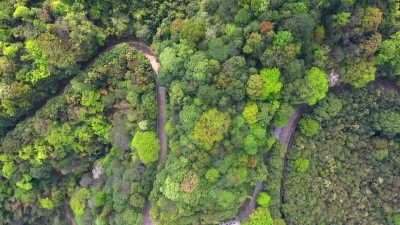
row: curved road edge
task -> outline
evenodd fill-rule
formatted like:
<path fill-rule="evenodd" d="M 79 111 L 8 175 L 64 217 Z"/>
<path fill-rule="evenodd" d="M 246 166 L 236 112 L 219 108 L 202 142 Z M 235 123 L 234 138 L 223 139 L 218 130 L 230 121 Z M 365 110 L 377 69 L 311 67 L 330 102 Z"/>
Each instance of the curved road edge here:
<path fill-rule="evenodd" d="M 305 111 L 311 107 L 307 104 L 300 104 L 296 109 L 294 115 L 290 118 L 288 123 L 283 127 L 281 129 L 278 140 L 286 145 L 286 152 L 284 158 L 284 167 L 282 171 L 282 175 L 280 193 L 280 198 L 281 206 L 283 203 L 283 177 L 285 173 L 287 166 L 288 160 L 287 156 L 290 152 L 291 148 L 290 148 L 293 137 L 299 121 Z M 400 94 L 400 87 L 392 83 L 392 81 L 384 78 L 378 78 L 370 83 L 378 85 L 384 90 L 386 89 L 395 91 L 396 93 Z M 352 87 L 348 84 L 344 84 L 340 87 L 332 87 L 335 89 L 348 89 Z M 283 214 L 281 210 L 282 216 Z"/>

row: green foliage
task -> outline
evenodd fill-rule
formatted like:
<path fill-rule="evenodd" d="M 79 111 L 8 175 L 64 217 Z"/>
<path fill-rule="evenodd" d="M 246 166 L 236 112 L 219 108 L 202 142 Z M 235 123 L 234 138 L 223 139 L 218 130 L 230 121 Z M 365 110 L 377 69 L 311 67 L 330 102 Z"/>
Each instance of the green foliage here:
<path fill-rule="evenodd" d="M 265 82 L 262 95 L 261 96 L 261 100 L 265 100 L 270 98 L 274 99 L 278 98 L 280 92 L 283 86 L 283 84 L 279 81 L 280 73 L 279 69 L 275 68 L 273 69 L 265 69 L 261 70 L 260 75 L 264 78 Z"/>
<path fill-rule="evenodd" d="M 267 208 L 259 207 L 250 215 L 250 220 L 242 223 L 244 225 L 273 225 L 274 223 L 274 222 L 271 216 L 270 212 Z"/>
<path fill-rule="evenodd" d="M 257 104 L 252 103 L 248 103 L 244 109 L 242 114 L 248 124 L 251 125 L 257 123 L 258 119 L 257 118 L 258 112 L 258 108 Z"/>
<path fill-rule="evenodd" d="M 258 151 L 259 144 L 257 142 L 256 138 L 252 135 L 247 135 L 244 141 L 244 149 L 246 153 L 246 154 L 251 155 L 256 155 Z"/>
<path fill-rule="evenodd" d="M 50 74 L 47 70 L 48 67 L 50 63 L 48 57 L 44 55 L 37 41 L 31 40 L 25 42 L 25 46 L 28 51 L 31 54 L 26 56 L 25 55 L 25 59 L 30 59 L 34 60 L 35 63 L 38 69 L 39 70 L 34 70 L 31 72 L 32 76 L 30 79 L 31 82 L 36 82 L 41 79 L 48 77 Z"/>
<path fill-rule="evenodd" d="M 356 0 L 340 0 L 341 3 L 345 3 L 346 5 L 346 3 L 350 5 L 354 5 L 355 1 Z"/>
<path fill-rule="evenodd" d="M 3 166 L 2 170 L 2 174 L 5 178 L 10 179 L 11 179 L 13 175 L 14 175 L 18 168 L 17 167 L 14 162 L 10 161 L 6 161 Z"/>
<path fill-rule="evenodd" d="M 225 32 L 228 36 L 232 36 L 236 33 L 237 27 L 236 25 L 231 23 L 227 23 L 225 26 Z"/>
<path fill-rule="evenodd" d="M 100 101 L 101 93 L 99 92 L 92 91 L 88 91 L 84 90 L 82 94 L 81 103 L 83 106 L 87 107 L 90 113 L 95 114 L 95 113 L 103 111 L 104 107 L 101 103 Z"/>
<path fill-rule="evenodd" d="M 134 136 L 134 137 L 132 141 L 132 147 L 134 147 L 137 151 L 142 162 L 146 164 L 152 163 L 157 161 L 160 148 L 156 133 L 152 132 L 145 132 L 137 131 Z"/>
<path fill-rule="evenodd" d="M 271 198 L 268 194 L 264 192 L 260 192 L 257 198 L 257 202 L 260 206 L 264 208 L 268 208 L 270 204 Z"/>
<path fill-rule="evenodd" d="M 94 201 L 94 206 L 96 207 L 100 207 L 105 205 L 106 203 L 106 193 L 104 191 L 100 191 L 96 193 Z"/>
<path fill-rule="evenodd" d="M 31 177 L 29 174 L 23 174 L 21 180 L 19 180 L 16 184 L 16 186 L 28 191 L 32 189 L 33 187 L 30 181 L 31 181 L 32 178 Z"/>
<path fill-rule="evenodd" d="M 379 48 L 379 53 L 376 60 L 377 64 L 380 65 L 388 64 L 394 68 L 396 76 L 400 74 L 400 58 L 398 54 L 396 54 L 398 50 L 399 48 L 400 50 L 400 32 L 397 32 L 390 37 L 390 39 L 384 40 L 381 44 Z"/>
<path fill-rule="evenodd" d="M 209 47 L 207 52 L 211 57 L 212 58 L 218 60 L 219 62 L 223 62 L 227 59 L 229 54 L 229 50 L 227 46 L 225 45 L 221 39 L 212 39 L 209 44 Z"/>
<path fill-rule="evenodd" d="M 54 202 L 51 199 L 47 198 L 42 198 L 44 199 L 39 199 L 39 201 L 42 207 L 46 209 L 53 209 L 55 206 Z"/>
<path fill-rule="evenodd" d="M 279 45 L 277 46 L 283 47 L 288 45 L 293 42 L 293 36 L 291 32 L 289 31 L 278 31 L 274 38 L 274 42 L 273 40 L 274 45 Z"/>
<path fill-rule="evenodd" d="M 312 137 L 317 134 L 320 126 L 318 122 L 312 119 L 302 119 L 299 121 L 300 129 L 302 134 L 308 137 Z"/>
<path fill-rule="evenodd" d="M 395 225 L 399 225 L 400 223 L 400 214 L 394 214 L 392 215 L 388 215 L 387 217 L 387 221 L 394 224 Z"/>
<path fill-rule="evenodd" d="M 310 94 L 307 100 L 308 104 L 313 105 L 318 101 L 324 98 L 325 97 L 329 87 L 328 86 L 328 82 L 326 73 L 320 69 L 316 67 L 312 67 L 307 73 L 305 79 L 306 77 L 306 82 L 310 85 L 312 89 L 308 92 L 312 94 Z"/>
<path fill-rule="evenodd" d="M 187 40 L 191 42 L 197 42 L 202 38 L 204 37 L 205 33 L 203 26 L 199 24 L 189 22 L 185 22 L 181 31 L 180 34 L 181 39 L 183 39 Z"/>
<path fill-rule="evenodd" d="M 400 133 L 400 115 L 399 113 L 388 110 L 383 110 L 376 115 L 376 123 L 377 121 L 376 128 L 377 130 L 381 130 L 383 133 L 389 137 L 392 137 Z"/>
<path fill-rule="evenodd" d="M 202 115 L 196 124 L 193 131 L 191 132 L 189 137 L 197 144 L 202 148 L 209 150 L 211 149 L 214 143 L 222 140 L 224 135 L 228 130 L 229 126 L 230 128 L 231 120 L 229 114 L 225 113 L 226 112 L 221 112 L 216 109 L 210 109 Z"/>
<path fill-rule="evenodd" d="M 381 23 L 382 21 L 382 16 L 383 14 L 379 8 L 373 7 L 367 7 L 365 10 L 364 15 L 362 19 L 362 27 L 363 27 L 365 31 L 376 31 Z"/>
<path fill-rule="evenodd" d="M 30 15 L 30 9 L 28 7 L 24 6 L 18 6 L 15 10 L 13 14 L 13 17 L 19 19 L 17 18 L 28 19 Z"/>
<path fill-rule="evenodd" d="M 374 158 L 380 161 L 381 161 L 388 156 L 388 152 L 389 153 L 387 149 L 383 150 L 379 150 L 372 153 L 374 154 L 372 154 Z"/>
<path fill-rule="evenodd" d="M 336 20 L 336 24 L 342 26 L 346 26 L 350 21 L 351 13 L 349 12 L 344 12 L 337 14 L 332 17 Z"/>
<path fill-rule="evenodd" d="M 352 84 L 354 87 L 359 88 L 363 87 L 369 82 L 375 79 L 376 69 L 373 63 L 360 58 L 356 58 L 352 60 L 351 60 L 349 64 L 346 69 L 346 71 L 343 77 L 343 81 Z"/>
<path fill-rule="evenodd" d="M 310 163 L 310 160 L 308 159 L 303 158 L 299 158 L 295 160 L 294 165 L 295 165 L 298 172 L 304 172 L 308 171 Z"/>
<path fill-rule="evenodd" d="M 247 82 L 246 91 L 250 98 L 250 99 L 254 100 L 258 100 L 264 92 L 265 88 L 266 79 L 261 76 L 256 74 L 257 75 L 252 75 L 250 76 L 248 81 Z"/>
<path fill-rule="evenodd" d="M 90 190 L 86 188 L 78 188 L 74 193 L 71 198 L 70 203 L 71 208 L 75 215 L 79 216 L 84 214 L 85 208 L 86 208 L 87 200 L 90 198 L 91 194 Z"/>
<path fill-rule="evenodd" d="M 240 9 L 237 13 L 235 17 L 235 23 L 240 26 L 244 26 L 248 24 L 250 22 L 252 14 L 247 10 L 245 9 Z"/>
<path fill-rule="evenodd" d="M 219 171 L 217 169 L 213 168 L 212 168 L 208 170 L 207 171 L 205 175 L 206 179 L 210 182 L 216 182 L 218 180 L 219 176 Z"/>
<path fill-rule="evenodd" d="M 282 209 L 287 224 L 336 224 L 345 223 L 353 218 L 359 218 L 357 222 L 369 224 L 388 224 L 386 217 L 393 209 L 397 209 L 397 198 L 385 198 L 385 210 L 381 211 L 381 207 L 374 204 L 385 196 L 396 196 L 396 191 L 392 189 L 396 185 L 391 183 L 391 179 L 397 179 L 390 174 L 398 173 L 398 164 L 396 160 L 399 156 L 398 145 L 393 142 L 393 135 L 397 135 L 396 126 L 398 117 L 399 101 L 398 95 L 390 91 L 382 92 L 381 88 L 373 85 L 369 85 L 364 88 L 358 89 L 341 90 L 330 94 L 329 100 L 319 102 L 316 108 L 303 116 L 318 121 L 320 125 L 319 132 L 310 139 L 300 132 L 296 130 L 290 151 L 287 155 L 288 163 L 286 171 L 283 175 L 283 185 L 284 203 Z M 334 109 L 336 116 L 328 116 L 322 120 L 316 110 L 322 105 L 340 101 L 341 110 Z M 344 198 L 341 194 L 344 189 L 352 190 L 352 198 Z M 358 185 L 372 180 L 376 185 L 363 188 Z M 391 128 L 385 128 L 394 133 L 385 133 L 381 123 L 390 124 Z M 327 190 L 339 198 L 334 201 L 325 194 Z M 318 211 L 321 207 L 332 207 L 330 212 Z M 377 215 L 372 217 L 364 218 L 360 216 L 367 213 Z M 361 209 L 354 209 L 361 204 L 366 205 Z M 274 163 L 269 166 L 269 173 L 271 173 Z M 316 188 L 316 192 L 310 193 L 310 188 Z M 393 171 L 389 174 L 381 171 Z M 311 199 L 306 201 L 301 199 Z M 307 214 L 307 217 L 301 216 Z"/>
<path fill-rule="evenodd" d="M 342 101 L 334 96 L 333 94 L 328 94 L 323 100 L 319 101 L 315 109 L 314 110 L 315 114 L 321 118 L 323 120 L 328 120 L 338 115 L 341 110 L 343 107 Z"/>

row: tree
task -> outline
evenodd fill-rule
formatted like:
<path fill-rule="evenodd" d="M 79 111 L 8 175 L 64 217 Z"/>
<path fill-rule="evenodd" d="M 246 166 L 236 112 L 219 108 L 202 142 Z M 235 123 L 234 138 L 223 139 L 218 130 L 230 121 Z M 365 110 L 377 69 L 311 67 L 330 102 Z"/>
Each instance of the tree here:
<path fill-rule="evenodd" d="M 214 39 L 210 40 L 209 47 L 207 51 L 207 52 L 209 56 L 210 54 L 211 58 L 218 60 L 219 62 L 223 62 L 228 58 L 229 54 L 229 50 L 228 48 L 219 37 Z"/>
<path fill-rule="evenodd" d="M 237 13 L 235 17 L 235 22 L 240 26 L 244 26 L 248 24 L 250 22 L 252 14 L 247 10 L 245 9 L 240 9 Z"/>
<path fill-rule="evenodd" d="M 13 14 L 13 17 L 18 19 L 21 18 L 24 20 L 25 20 L 29 19 L 30 13 L 30 9 L 28 7 L 24 6 L 18 6 Z"/>
<path fill-rule="evenodd" d="M 272 23 L 268 21 L 262 21 L 260 27 L 260 33 L 266 33 L 272 30 L 273 30 L 274 27 Z"/>
<path fill-rule="evenodd" d="M 219 177 L 219 171 L 217 169 L 213 168 L 212 168 L 208 170 L 207 171 L 205 175 L 206 179 L 210 182 L 212 182 L 212 183 L 217 181 Z"/>
<path fill-rule="evenodd" d="M 203 26 L 199 24 L 186 21 L 184 24 L 180 33 L 180 37 L 181 39 L 185 39 L 189 41 L 197 43 L 199 41 L 204 37 L 205 33 Z"/>
<path fill-rule="evenodd" d="M 280 218 L 276 219 L 274 219 L 274 225 L 286 225 L 286 224 L 285 220 L 284 220 Z"/>
<path fill-rule="evenodd" d="M 41 206 L 46 209 L 53 209 L 55 206 L 54 202 L 52 200 L 48 198 L 45 198 L 41 199 L 40 197 L 39 201 Z"/>
<path fill-rule="evenodd" d="M 315 34 L 314 39 L 316 43 L 321 44 L 322 44 L 323 40 L 325 37 L 325 30 L 323 26 L 321 24 L 319 27 L 318 25 L 316 29 L 315 30 Z"/>
<path fill-rule="evenodd" d="M 178 57 L 178 53 L 176 48 L 167 47 L 160 53 L 159 60 L 161 65 L 160 70 L 159 72 L 161 76 L 176 76 L 176 75 L 181 67 L 182 59 L 181 57 Z"/>
<path fill-rule="evenodd" d="M 89 189 L 85 188 L 78 188 L 75 192 L 71 197 L 70 204 L 72 210 L 76 216 L 79 216 L 84 214 L 87 202 L 87 200 L 91 197 L 91 193 Z"/>
<path fill-rule="evenodd" d="M 275 68 L 271 69 L 265 69 L 261 70 L 260 75 L 264 78 L 265 82 L 265 83 L 262 96 L 261 95 L 261 100 L 265 100 L 272 97 L 272 99 L 280 98 L 278 97 L 279 93 L 283 86 L 283 85 L 280 81 L 279 83 L 280 72 L 278 68 Z"/>
<path fill-rule="evenodd" d="M 318 101 L 324 98 L 325 97 L 329 87 L 326 73 L 320 69 L 316 67 L 312 67 L 307 73 L 305 79 L 306 77 L 306 82 L 308 82 L 312 88 L 312 90 L 307 90 L 310 94 L 309 99 L 306 101 L 311 105 L 313 105 Z"/>
<path fill-rule="evenodd" d="M 250 76 L 247 82 L 246 90 L 249 97 L 253 100 L 259 100 L 264 91 L 265 82 L 266 82 L 264 78 L 261 76 L 256 74 Z"/>
<path fill-rule="evenodd" d="M 184 96 L 184 93 L 179 82 L 174 82 L 171 86 L 171 91 L 169 93 L 170 97 L 170 101 L 171 105 L 179 105 L 183 104 L 182 100 Z"/>
<path fill-rule="evenodd" d="M 172 35 L 175 35 L 176 34 L 182 29 L 184 22 L 181 18 L 177 18 L 171 23 L 170 27 L 170 31 Z"/>
<path fill-rule="evenodd" d="M 5 178 L 10 179 L 12 178 L 15 173 L 18 169 L 14 162 L 10 161 L 5 161 L 2 170 L 2 174 Z"/>
<path fill-rule="evenodd" d="M 391 138 L 400 133 L 400 113 L 395 112 L 390 110 L 384 110 L 375 115 L 375 117 L 376 122 L 375 129 L 380 130 L 387 136 Z"/>
<path fill-rule="evenodd" d="M 189 137 L 197 144 L 201 147 L 207 150 L 211 149 L 215 141 L 222 141 L 224 134 L 228 131 L 231 121 L 229 114 L 225 112 L 221 112 L 214 108 L 209 110 L 204 113 L 197 122 L 193 131 L 191 132 Z"/>
<path fill-rule="evenodd" d="M 190 171 L 186 174 L 185 174 L 184 178 L 181 183 L 180 188 L 181 191 L 189 193 L 192 193 L 196 188 L 199 184 L 200 183 L 200 179 L 196 172 L 192 171 Z"/>
<path fill-rule="evenodd" d="M 218 192 L 217 200 L 218 204 L 224 208 L 224 209 L 231 208 L 233 205 L 236 196 L 232 193 L 228 191 L 223 190 Z"/>
<path fill-rule="evenodd" d="M 230 169 L 227 174 L 226 179 L 226 185 L 229 187 L 238 187 L 240 186 L 246 181 L 247 177 L 247 170 L 244 168 L 237 168 L 233 169 Z"/>
<path fill-rule="evenodd" d="M 274 38 L 274 42 L 273 40 L 274 45 L 279 45 L 277 46 L 283 47 L 288 45 L 293 42 L 293 36 L 291 32 L 289 31 L 278 31 Z"/>
<path fill-rule="evenodd" d="M 205 83 L 210 80 L 212 73 L 211 75 L 210 66 L 210 61 L 207 57 L 206 53 L 202 51 L 199 51 L 189 57 L 189 61 L 186 62 L 185 66 L 187 70 L 186 71 L 186 77 L 187 79 L 192 81 L 193 80 L 200 83 L 201 84 Z"/>
<path fill-rule="evenodd" d="M 284 22 L 282 28 L 280 29 L 291 32 L 291 34 L 296 40 L 301 41 L 304 47 L 306 48 L 309 46 L 304 46 L 304 45 L 308 45 L 312 46 L 311 42 L 311 38 L 315 28 L 317 24 L 315 16 L 310 13 L 306 12 L 306 7 L 299 7 L 301 8 L 305 8 L 304 12 L 298 13 L 292 16 Z"/>
<path fill-rule="evenodd" d="M 375 33 L 368 39 L 363 40 L 361 44 L 360 45 L 360 51 L 367 56 L 374 55 L 379 49 L 381 45 L 382 41 L 382 35 L 378 33 Z"/>
<path fill-rule="evenodd" d="M 343 12 L 335 15 L 333 15 L 333 17 L 336 21 L 335 26 L 339 25 L 342 26 L 346 26 L 350 21 L 351 13 L 349 12 Z"/>
<path fill-rule="evenodd" d="M 100 92 L 90 91 L 84 90 L 82 94 L 81 103 L 83 106 L 87 107 L 90 113 L 94 114 L 98 112 L 102 112 L 104 108 L 105 107 L 101 104 L 100 97 L 101 99 L 101 94 Z"/>
<path fill-rule="evenodd" d="M 274 223 L 274 222 L 271 216 L 270 212 L 267 208 L 259 207 L 250 215 L 249 221 L 246 221 L 241 224 L 246 225 L 273 225 Z"/>
<path fill-rule="evenodd" d="M 341 110 L 343 106 L 342 101 L 331 94 L 328 94 L 324 99 L 319 102 L 317 106 L 314 110 L 315 114 L 320 117 L 321 117 L 322 120 L 329 120 L 337 115 Z"/>
<path fill-rule="evenodd" d="M 349 62 L 349 63 L 346 68 L 346 71 L 343 77 L 343 81 L 344 81 L 353 85 L 354 87 L 359 88 L 364 87 L 366 84 L 375 79 L 376 69 L 376 68 L 373 62 L 370 62 L 358 57 L 353 59 Z"/>
<path fill-rule="evenodd" d="M 367 7 L 365 11 L 364 15 L 362 19 L 362 24 L 361 22 L 362 28 L 366 31 L 376 31 L 382 21 L 382 13 L 379 8 L 371 7 Z"/>
<path fill-rule="evenodd" d="M 242 114 L 243 116 L 246 120 L 249 125 L 251 125 L 257 123 L 258 119 L 257 120 L 258 108 L 257 104 L 253 103 L 248 103 L 244 109 L 243 113 Z"/>
<path fill-rule="evenodd" d="M 142 162 L 146 164 L 152 163 L 156 161 L 157 161 L 159 153 L 160 148 L 156 133 L 152 132 L 144 132 L 138 131 L 135 133 L 131 146 L 138 150 L 138 154 Z"/>
<path fill-rule="evenodd" d="M 257 198 L 257 202 L 260 206 L 264 208 L 268 208 L 270 204 L 271 198 L 268 194 L 264 192 L 260 192 Z"/>
<path fill-rule="evenodd" d="M 249 37 L 246 41 L 246 45 L 243 48 L 243 52 L 248 53 L 248 54 L 253 52 L 254 50 L 259 49 L 261 44 L 262 44 L 262 38 L 260 34 L 258 33 L 252 32 Z"/>
<path fill-rule="evenodd" d="M 258 151 L 259 145 L 257 142 L 256 138 L 252 135 L 247 135 L 244 142 L 244 149 L 246 153 L 246 154 L 251 155 L 256 155 Z"/>
<path fill-rule="evenodd" d="M 397 32 L 388 39 L 383 41 L 380 46 L 379 51 L 379 53 L 376 60 L 378 66 L 379 65 L 383 65 L 387 63 L 389 63 L 389 65 L 393 66 L 395 70 L 397 75 L 400 74 L 400 57 L 397 53 L 400 48 L 400 32 Z"/>
<path fill-rule="evenodd" d="M 319 127 L 319 123 L 316 121 L 312 119 L 302 119 L 299 121 L 300 129 L 302 134 L 308 137 L 312 137 L 318 133 Z"/>
<path fill-rule="evenodd" d="M 310 160 L 305 158 L 299 158 L 294 161 L 294 164 L 298 172 L 304 172 L 308 171 L 310 163 Z"/>
<path fill-rule="evenodd" d="M 179 117 L 182 125 L 189 131 L 191 131 L 194 127 L 196 123 L 196 121 L 198 121 L 201 115 L 201 112 L 199 108 L 194 105 L 186 106 L 185 104 L 179 114 Z"/>

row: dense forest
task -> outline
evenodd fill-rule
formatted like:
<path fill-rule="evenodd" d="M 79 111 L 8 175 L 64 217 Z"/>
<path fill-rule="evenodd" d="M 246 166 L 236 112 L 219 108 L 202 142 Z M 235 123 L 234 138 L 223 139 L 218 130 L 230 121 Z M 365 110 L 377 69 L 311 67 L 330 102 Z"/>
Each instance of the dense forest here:
<path fill-rule="evenodd" d="M 288 170 L 284 175 L 284 193 L 283 212 L 287 224 L 400 224 L 399 194 L 400 182 L 399 178 L 400 166 L 399 136 L 400 132 L 400 96 L 391 91 L 383 91 L 371 85 L 366 89 L 335 92 L 323 100 L 309 113 L 305 114 L 301 121 L 289 154 Z"/>
<path fill-rule="evenodd" d="M 237 218 L 247 225 L 314 224 L 400 224 L 400 212 L 398 208 L 398 167 L 399 99 L 396 94 L 368 84 L 379 76 L 389 79 L 395 84 L 400 73 L 400 5 L 397 1 L 367 0 L 138 0 L 45 0 L 2 0 L 0 7 L 0 224 L 21 224 L 135 225 L 144 223 L 149 203 L 151 221 L 157 224 L 218 224 L 223 221 Z M 299 121 L 293 143 L 286 147 L 276 129 L 286 126 L 298 105 L 310 105 L 310 111 Z M 135 40 L 146 44 L 153 49 L 160 64 L 159 71 L 154 71 L 145 55 L 126 44 L 115 45 L 128 40 Z M 168 154 L 165 162 L 159 161 L 160 143 L 159 118 L 165 116 Z M 160 86 L 167 88 L 166 115 L 160 115 L 156 89 Z M 257 207 L 250 216 L 245 213 L 255 200 Z M 349 90 L 333 91 L 347 86 L 342 84 L 352 85 Z M 257 184 L 264 187 L 260 193 L 254 191 Z"/>

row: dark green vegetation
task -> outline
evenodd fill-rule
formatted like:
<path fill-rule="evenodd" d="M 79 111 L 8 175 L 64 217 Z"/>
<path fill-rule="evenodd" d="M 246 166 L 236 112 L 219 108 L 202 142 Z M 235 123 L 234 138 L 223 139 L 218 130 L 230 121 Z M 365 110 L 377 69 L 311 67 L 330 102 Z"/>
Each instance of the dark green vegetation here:
<path fill-rule="evenodd" d="M 304 120 L 308 121 L 313 120 L 320 126 L 320 131 L 311 137 L 307 131 L 295 132 L 295 137 L 290 154 L 287 172 L 284 176 L 284 199 L 283 210 L 287 224 L 399 224 L 400 210 L 398 203 L 400 199 L 398 192 L 400 185 L 400 148 L 399 144 L 400 132 L 400 96 L 391 91 L 382 92 L 382 90 L 371 86 L 360 90 L 342 91 L 332 94 L 318 103 L 313 111 L 304 115 Z M 328 103 L 329 111 L 325 110 Z"/>
<path fill-rule="evenodd" d="M 177 9 L 181 3 L 168 1 L 124 1 L 106 0 L 102 1 L 92 0 L 88 1 L 62 0 L 33 1 L 23 0 L 2 0 L 0 4 L 0 95 L 1 99 L 0 106 L 0 135 L 5 132 L 42 100 L 47 98 L 56 92 L 60 85 L 61 81 L 79 74 L 81 66 L 79 62 L 86 61 L 97 52 L 100 46 L 104 45 L 107 37 L 126 37 L 134 35 L 144 41 L 149 41 L 156 32 L 159 25 L 172 9 Z"/>
<path fill-rule="evenodd" d="M 14 224 L 68 224 L 64 218 L 63 205 L 68 201 L 80 225 L 96 220 L 96 224 L 110 224 L 109 217 L 117 224 L 140 224 L 143 219 L 142 213 L 155 171 L 154 163 L 158 157 L 158 148 L 153 152 L 141 153 L 141 147 L 153 145 L 156 128 L 157 109 L 155 98 L 155 86 L 153 72 L 146 57 L 125 45 L 120 45 L 113 50 L 100 56 L 87 72 L 75 78 L 64 94 L 53 99 L 33 117 L 21 123 L 2 139 L 0 148 L 2 165 L 1 198 L 2 211 L 0 215 L 0 222 Z M 140 143 L 135 142 L 137 136 L 141 136 Z"/>
<path fill-rule="evenodd" d="M 297 105 L 304 103 L 314 106 L 319 118 L 310 115 L 301 120 L 299 127 L 306 140 L 325 141 L 316 137 L 322 135 L 335 114 L 339 115 L 347 107 L 352 110 L 336 123 L 347 127 L 361 124 L 355 115 L 360 112 L 355 105 L 346 106 L 343 99 L 327 94 L 329 86 L 339 83 L 348 83 L 359 89 L 378 76 L 388 76 L 395 79 L 400 72 L 400 41 L 399 4 L 394 1 L 354 0 L 132 0 L 36 0 L 2 0 L 0 4 L 0 194 L 0 224 L 66 224 L 63 204 L 69 203 L 79 224 L 115 224 L 119 225 L 142 224 L 142 213 L 147 197 L 152 201 L 151 218 L 159 224 L 215 224 L 234 217 L 247 205 L 246 197 L 252 195 L 255 184 L 265 182 L 265 188 L 258 201 L 259 207 L 247 223 L 253 225 L 283 224 L 280 201 L 280 193 L 285 146 L 275 140 L 273 129 L 285 125 Z M 153 73 L 146 58 L 124 45 L 102 56 L 84 74 L 82 70 L 88 59 L 99 52 L 100 47 L 117 39 L 134 37 L 152 45 L 161 64 L 159 84 L 166 87 L 168 92 L 167 118 L 168 160 L 155 168 L 160 148 L 156 133 L 157 108 Z M 362 123 L 380 131 L 368 138 L 363 136 L 363 152 L 372 147 L 376 138 L 384 138 L 390 145 L 370 155 L 375 160 L 388 161 L 395 148 L 398 117 L 394 105 L 364 117 L 376 124 Z M 304 200 L 300 195 L 290 196 L 289 190 L 283 207 L 289 223 L 307 224 L 318 212 L 298 213 L 298 217 L 291 217 L 294 208 L 307 209 L 306 205 L 326 204 L 316 197 Z M 353 209 L 339 203 L 334 206 L 340 221 L 341 214 L 356 215 L 360 211 L 372 213 L 386 212 L 371 218 L 381 222 L 398 220 L 396 209 L 388 203 L 379 209 L 368 206 Z M 289 172 L 299 179 L 315 170 L 315 165 L 322 165 L 325 158 L 312 159 L 308 154 L 290 159 Z M 363 172 L 392 165 L 381 163 L 369 170 L 362 164 L 356 174 L 343 174 L 342 188 L 349 193 Z M 64 94 L 53 99 L 32 117 L 15 125 L 58 90 L 69 78 L 76 77 Z M 379 105 L 379 94 L 369 92 L 372 101 Z M 394 187 L 396 183 L 386 174 L 380 177 Z M 307 177 L 307 185 L 311 185 L 320 174 Z M 334 223 L 327 217 L 321 216 L 317 222 Z M 94 180 L 90 170 L 103 175 Z M 300 203 L 288 205 L 288 200 Z M 323 157 L 318 153 L 312 157 Z"/>

